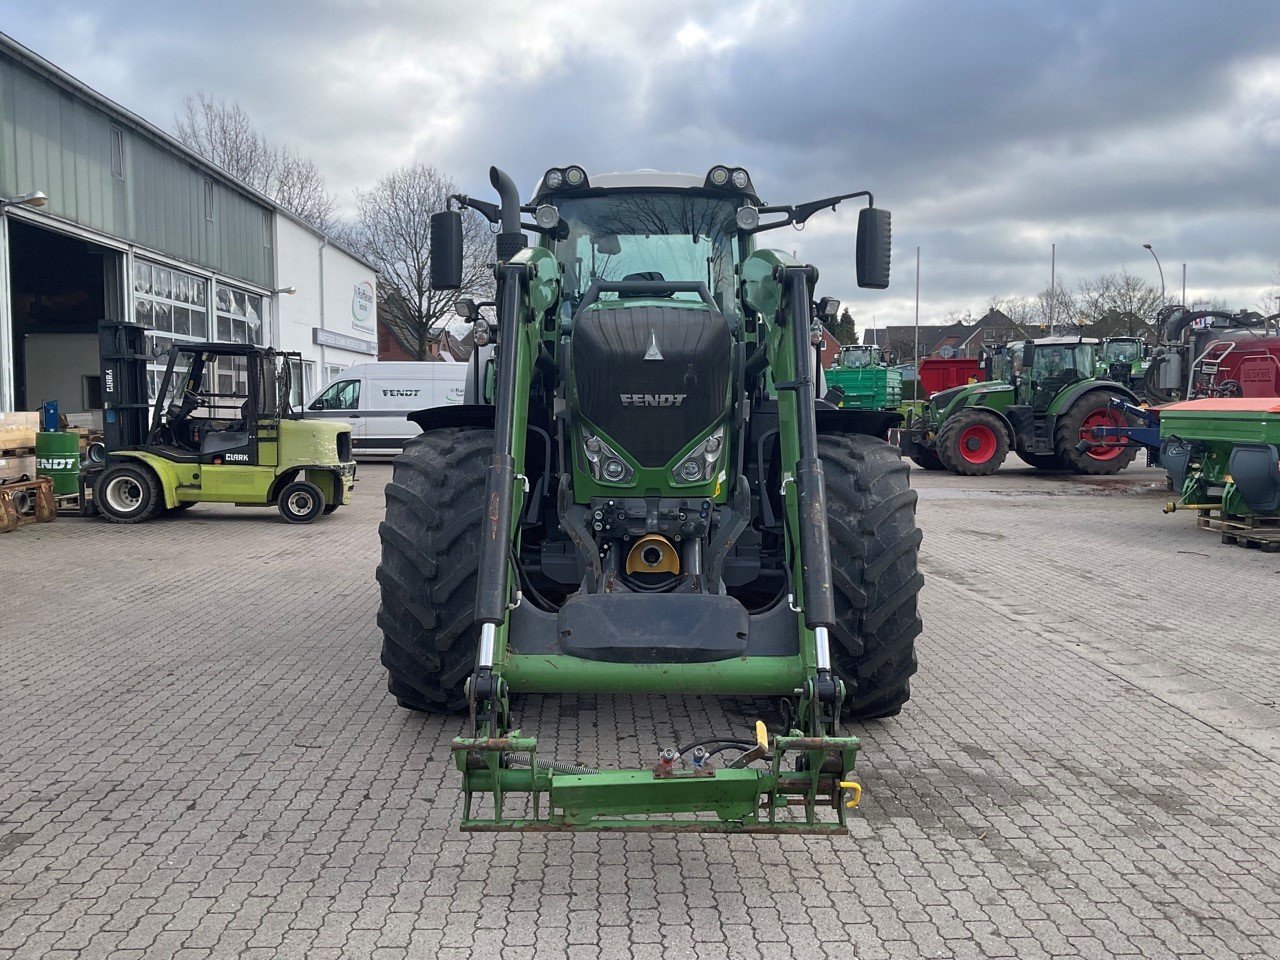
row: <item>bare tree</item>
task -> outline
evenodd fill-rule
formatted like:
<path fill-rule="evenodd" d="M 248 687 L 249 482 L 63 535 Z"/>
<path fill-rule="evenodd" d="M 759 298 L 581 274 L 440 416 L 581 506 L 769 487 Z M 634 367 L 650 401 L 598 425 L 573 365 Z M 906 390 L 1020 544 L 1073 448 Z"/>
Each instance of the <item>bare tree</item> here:
<path fill-rule="evenodd" d="M 456 291 L 432 291 L 429 285 L 430 215 L 446 208 L 449 195 L 456 192 L 453 182 L 434 166 L 419 162 L 395 169 L 381 177 L 370 191 L 357 193 L 357 215 L 345 238 L 378 270 L 379 312 L 411 335 L 418 360 L 430 357 L 430 345 L 455 315 L 454 306 L 461 295 L 488 300 L 493 289 L 494 240 L 486 222 L 472 210 L 463 210 L 464 262 L 462 288 Z"/>
<path fill-rule="evenodd" d="M 215 99 L 203 92 L 185 98 L 174 125 L 178 140 L 233 176 L 266 195 L 320 229 L 333 227 L 337 204 L 315 162 L 288 147 L 277 146 L 260 133 L 246 111 L 237 103 Z"/>

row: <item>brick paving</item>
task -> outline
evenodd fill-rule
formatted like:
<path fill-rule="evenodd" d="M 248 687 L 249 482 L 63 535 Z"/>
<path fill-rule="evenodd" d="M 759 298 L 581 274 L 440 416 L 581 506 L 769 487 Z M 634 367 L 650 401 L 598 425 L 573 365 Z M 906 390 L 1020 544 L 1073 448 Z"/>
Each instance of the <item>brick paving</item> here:
<path fill-rule="evenodd" d="M 272 513 L 201 505 L 185 517 L 127 529 L 73 519 L 0 537 L 0 957 L 651 958 L 1280 957 L 1280 641 L 1275 612 L 1280 557 L 1224 546 L 1185 517 L 1160 515 L 1155 471 L 1129 469 L 1117 483 L 1036 477 L 1016 468 L 980 480 L 912 472 L 923 499 L 926 632 L 914 698 L 900 718 L 865 727 L 861 777 L 868 791 L 850 837 L 464 836 L 454 829 L 460 802 L 445 746 L 461 724 L 402 712 L 386 695 L 376 652 L 374 569 L 385 467 L 364 468 L 355 504 L 308 528 L 287 527 Z M 744 706 L 668 698 L 527 697 L 521 725 L 560 745 L 558 755 L 635 761 L 631 747 L 734 724 L 747 730 Z"/>

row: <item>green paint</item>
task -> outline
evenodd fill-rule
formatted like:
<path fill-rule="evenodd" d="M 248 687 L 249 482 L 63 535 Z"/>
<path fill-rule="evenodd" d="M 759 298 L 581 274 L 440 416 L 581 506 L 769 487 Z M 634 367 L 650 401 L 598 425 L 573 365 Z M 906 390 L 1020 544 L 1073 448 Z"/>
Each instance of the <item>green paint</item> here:
<path fill-rule="evenodd" d="M 502 674 L 514 692 L 566 693 L 587 690 L 603 693 L 703 693 L 710 695 L 767 695 L 790 696 L 808 675 L 799 657 L 752 657 L 698 664 L 626 664 L 591 661 L 563 655 L 522 655 L 510 652 L 502 665 Z"/>

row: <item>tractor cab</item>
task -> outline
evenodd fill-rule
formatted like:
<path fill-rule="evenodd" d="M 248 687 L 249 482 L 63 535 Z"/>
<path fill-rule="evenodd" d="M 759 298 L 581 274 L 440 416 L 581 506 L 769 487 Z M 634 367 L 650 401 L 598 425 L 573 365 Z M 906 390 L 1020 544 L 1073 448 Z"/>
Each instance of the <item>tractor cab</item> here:
<path fill-rule="evenodd" d="M 841 347 L 839 352 L 838 363 L 839 367 L 845 369 L 862 369 L 882 365 L 881 348 L 877 345 L 870 345 L 848 344 Z"/>
<path fill-rule="evenodd" d="M 1047 338 L 1023 343 L 1021 369 L 1015 387 L 1019 402 L 1030 405 L 1037 413 L 1046 411 L 1063 389 L 1073 383 L 1092 378 L 1094 374 L 1095 352 L 1099 341 L 1076 338 Z"/>

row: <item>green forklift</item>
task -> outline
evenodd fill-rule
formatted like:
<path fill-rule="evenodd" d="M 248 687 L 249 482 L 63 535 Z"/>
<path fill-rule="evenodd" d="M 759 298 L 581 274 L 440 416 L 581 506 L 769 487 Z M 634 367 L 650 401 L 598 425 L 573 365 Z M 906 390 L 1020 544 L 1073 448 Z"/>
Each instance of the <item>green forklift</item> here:
<path fill-rule="evenodd" d="M 305 419 L 291 404 L 291 366 L 300 356 L 253 345 L 221 343 L 174 343 L 151 402 L 148 369 L 158 358 L 145 351 L 147 328 L 123 321 L 102 321 L 99 332 L 103 391 L 105 459 L 81 474 L 81 501 L 90 490 L 96 512 L 111 523 L 134 524 L 205 502 L 276 508 L 289 523 L 309 523 L 349 502 L 355 478 L 350 426 Z"/>
<path fill-rule="evenodd" d="M 890 435 L 904 453 L 923 468 L 974 476 L 995 473 L 1011 450 L 1034 469 L 1066 470 L 1095 475 L 1115 474 L 1134 460 L 1137 446 L 1083 442 L 1095 440 L 1094 429 L 1131 426 L 1128 413 L 1110 404 L 1114 396 L 1138 406 L 1138 397 L 1127 384 L 1096 377 L 1100 341 L 1095 339 L 1058 337 L 1032 340 L 999 348 L 992 357 L 993 370 L 1001 374 L 998 380 L 955 387 L 934 394 L 918 416 L 913 415 L 904 426 Z"/>

